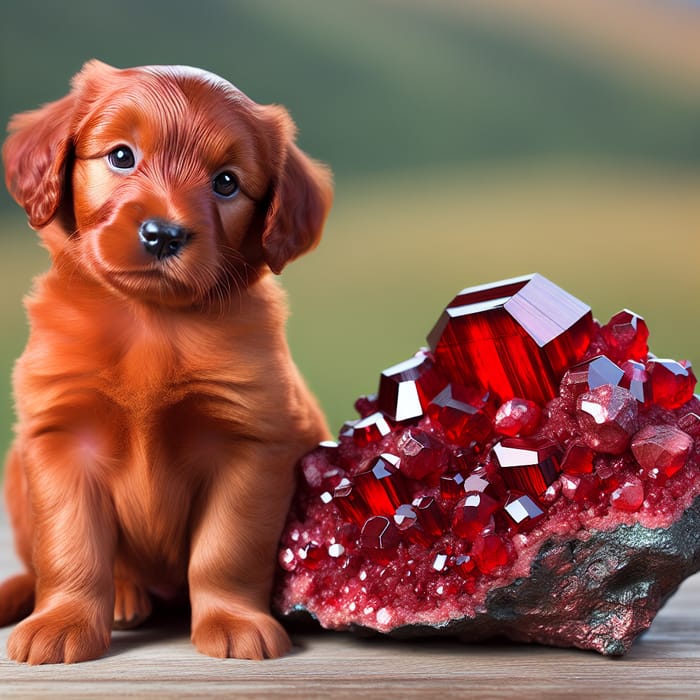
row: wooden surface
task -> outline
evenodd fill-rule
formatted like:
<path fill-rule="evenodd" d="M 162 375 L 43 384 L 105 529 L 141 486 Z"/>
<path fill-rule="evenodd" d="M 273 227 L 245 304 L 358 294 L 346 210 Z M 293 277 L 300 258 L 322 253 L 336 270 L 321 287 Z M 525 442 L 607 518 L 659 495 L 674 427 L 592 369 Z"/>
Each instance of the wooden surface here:
<path fill-rule="evenodd" d="M 135 697 L 158 698 L 192 697 L 297 698 L 331 697 L 335 700 L 363 697 L 488 698 L 615 698 L 652 699 L 700 698 L 700 577 L 689 579 L 658 616 L 650 630 L 623 659 L 605 659 L 591 652 L 505 644 L 472 646 L 449 642 L 402 643 L 384 639 L 359 639 L 340 633 L 294 633 L 295 651 L 281 660 L 259 662 L 211 659 L 198 654 L 190 645 L 186 622 L 165 622 L 136 631 L 115 633 L 107 656 L 97 661 L 69 666 L 30 667 L 8 661 L 4 651 L 9 628 L 0 629 L 0 698 L 32 698 Z M 0 512 L 0 577 L 17 571 L 6 520 Z"/>

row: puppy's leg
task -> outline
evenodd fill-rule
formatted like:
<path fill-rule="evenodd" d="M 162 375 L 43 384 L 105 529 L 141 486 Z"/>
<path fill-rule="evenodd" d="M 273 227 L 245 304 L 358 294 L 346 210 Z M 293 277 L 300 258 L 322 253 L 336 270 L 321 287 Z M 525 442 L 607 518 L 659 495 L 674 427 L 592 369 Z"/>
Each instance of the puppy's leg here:
<path fill-rule="evenodd" d="M 200 652 L 214 657 L 256 659 L 280 657 L 292 647 L 289 637 L 282 627 L 269 613 L 269 603 L 279 537 L 286 515 L 293 487 L 292 462 L 288 454 L 274 456 L 259 446 L 251 447 L 234 464 L 216 474 L 212 480 L 200 521 L 194 532 L 189 570 L 190 595 L 192 606 L 192 641 Z"/>
<path fill-rule="evenodd" d="M 11 524 L 14 532 L 15 548 L 28 570 L 27 573 L 16 575 L 0 584 L 0 627 L 17 622 L 30 614 L 34 605 L 35 577 L 31 570 L 31 519 L 26 480 L 22 468 L 18 447 L 14 443 L 8 455 L 5 471 L 5 497 Z"/>
<path fill-rule="evenodd" d="M 112 567 L 116 537 L 111 505 L 99 481 L 97 469 L 86 461 L 70 435 L 62 432 L 48 432 L 32 440 L 24 454 L 28 485 L 34 520 L 34 566 L 37 577 L 35 611 L 14 629 L 8 640 L 8 655 L 11 659 L 35 664 L 82 661 L 99 657 L 109 645 L 114 599 Z"/>
<path fill-rule="evenodd" d="M 132 577 L 115 573 L 115 595 L 113 629 L 131 629 L 137 627 L 150 617 L 152 610 L 151 598 L 147 590 L 134 581 Z"/>
<path fill-rule="evenodd" d="M 0 628 L 12 624 L 28 616 L 33 610 L 36 578 L 28 572 L 11 577 L 0 584 Z"/>

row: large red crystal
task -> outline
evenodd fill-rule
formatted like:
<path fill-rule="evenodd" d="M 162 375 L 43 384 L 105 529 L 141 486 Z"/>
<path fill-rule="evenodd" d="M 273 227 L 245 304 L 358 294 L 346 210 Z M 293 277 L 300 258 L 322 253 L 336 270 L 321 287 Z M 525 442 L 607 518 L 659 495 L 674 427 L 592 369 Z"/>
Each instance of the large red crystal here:
<path fill-rule="evenodd" d="M 361 627 L 387 632 L 416 625 L 422 630 L 452 628 L 492 631 L 517 638 L 592 648 L 609 654 L 624 652 L 678 582 L 665 589 L 649 579 L 648 567 L 667 560 L 668 541 L 659 544 L 660 554 L 648 554 L 650 538 L 663 538 L 700 493 L 700 398 L 691 395 L 696 382 L 689 363 L 647 357 L 647 329 L 641 317 L 625 309 L 603 326 L 592 321 L 589 308 L 537 274 L 464 291 L 455 298 L 429 336 L 431 350 L 421 350 L 413 359 L 382 372 L 378 397 L 363 397 L 355 403 L 361 419 L 346 423 L 336 443 L 326 442 L 301 460 L 299 487 L 280 546 L 280 574 L 275 600 L 279 611 L 307 610 L 328 628 Z M 519 609 L 518 590 L 542 600 L 540 610 L 524 605 L 533 622 L 509 623 Z M 639 546 L 641 559 L 618 571 L 622 559 Z M 697 526 L 679 525 L 680 535 L 700 530 L 700 513 Z M 605 555 L 608 541 L 628 537 Z M 501 597 L 503 606 L 485 614 Z M 636 526 L 651 534 L 637 536 Z"/>
<path fill-rule="evenodd" d="M 428 337 L 428 341 L 444 374 L 451 380 L 467 385 L 477 385 L 488 389 L 503 401 L 517 396 L 543 404 L 556 395 L 559 383 L 566 369 L 581 359 L 590 343 L 593 322 L 590 308 L 542 276 L 535 274 L 494 284 L 465 289 L 450 303 Z"/>

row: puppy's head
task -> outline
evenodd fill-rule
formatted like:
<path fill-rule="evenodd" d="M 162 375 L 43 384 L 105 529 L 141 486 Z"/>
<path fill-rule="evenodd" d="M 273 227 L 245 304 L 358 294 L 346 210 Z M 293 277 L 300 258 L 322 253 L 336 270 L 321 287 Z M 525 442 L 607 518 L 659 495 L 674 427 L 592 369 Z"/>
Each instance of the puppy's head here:
<path fill-rule="evenodd" d="M 332 198 L 330 171 L 304 154 L 294 143 L 295 127 L 284 108 L 258 105 L 225 80 L 204 71 L 180 66 L 156 66 L 119 70 L 93 60 L 74 79 L 69 95 L 40 109 L 14 117 L 3 151 L 7 187 L 18 203 L 26 209 L 31 227 L 41 230 L 54 220 L 65 236 L 59 252 L 70 255 L 106 285 L 126 295 L 170 305 L 192 305 L 228 295 L 266 265 L 277 274 L 291 260 L 313 247 L 318 241 Z M 57 246 L 54 235 L 49 248 Z"/>

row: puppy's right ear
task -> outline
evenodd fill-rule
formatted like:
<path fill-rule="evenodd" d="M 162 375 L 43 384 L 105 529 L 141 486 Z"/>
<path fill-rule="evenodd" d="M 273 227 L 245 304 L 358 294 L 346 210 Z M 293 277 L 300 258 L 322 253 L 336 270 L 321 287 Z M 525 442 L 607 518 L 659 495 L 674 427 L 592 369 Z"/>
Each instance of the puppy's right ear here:
<path fill-rule="evenodd" d="M 11 120 L 8 129 L 10 134 L 3 147 L 2 153 L 5 170 L 5 182 L 10 193 L 27 214 L 32 228 L 39 229 L 49 223 L 59 208 L 66 189 L 65 168 L 70 149 L 72 122 L 76 98 L 73 92 L 65 97 L 36 110 L 16 115 Z"/>

